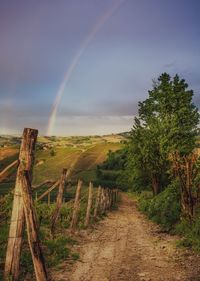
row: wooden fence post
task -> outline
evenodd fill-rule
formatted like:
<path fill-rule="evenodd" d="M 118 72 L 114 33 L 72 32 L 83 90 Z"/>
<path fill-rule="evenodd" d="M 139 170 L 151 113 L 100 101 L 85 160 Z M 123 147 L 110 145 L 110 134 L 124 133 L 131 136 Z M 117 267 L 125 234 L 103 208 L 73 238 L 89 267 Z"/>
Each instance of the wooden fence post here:
<path fill-rule="evenodd" d="M 117 187 L 116 192 L 116 204 L 118 202 L 119 196 L 119 191 Z"/>
<path fill-rule="evenodd" d="M 28 171 L 24 171 L 22 188 L 22 196 L 24 208 L 25 218 L 26 222 L 27 230 L 28 241 L 31 253 L 34 266 L 35 273 L 36 279 L 38 281 L 46 281 L 48 280 L 47 275 L 44 259 L 41 248 L 38 233 L 38 227 L 36 218 L 36 214 L 32 197 L 31 190 L 31 185 L 29 177 L 29 173 Z"/>
<path fill-rule="evenodd" d="M 77 187 L 76 192 L 75 198 L 73 211 L 71 224 L 70 227 L 70 228 L 72 232 L 75 228 L 77 223 L 78 217 L 78 213 L 80 205 L 80 199 L 81 193 L 82 181 L 80 180 L 79 179 Z"/>
<path fill-rule="evenodd" d="M 112 206 L 116 205 L 115 204 L 115 189 L 113 189 L 112 192 Z"/>
<path fill-rule="evenodd" d="M 22 239 L 24 227 L 24 215 L 22 193 L 22 188 L 23 180 L 22 171 L 27 170 L 30 176 L 30 181 L 32 178 L 32 170 L 34 162 L 35 145 L 36 143 L 38 132 L 36 129 L 25 128 L 23 134 L 22 141 L 20 149 L 19 158 L 19 164 L 17 172 L 16 181 L 14 192 L 13 204 L 12 211 L 10 227 L 8 241 L 6 256 L 4 277 L 8 279 L 11 275 L 14 281 L 18 280 L 19 276 L 19 264 L 21 251 Z"/>
<path fill-rule="evenodd" d="M 96 200 L 95 205 L 94 214 L 94 218 L 96 218 L 98 214 L 100 207 L 101 192 L 101 186 L 98 187 L 98 188 Z"/>
<path fill-rule="evenodd" d="M 86 228 L 89 224 L 90 218 L 91 209 L 92 205 L 93 189 L 93 185 L 92 182 L 90 182 L 89 187 L 88 201 L 86 214 L 85 221 L 85 226 Z"/>
<path fill-rule="evenodd" d="M 109 188 L 106 188 L 106 208 L 108 211 L 109 207 Z"/>
<path fill-rule="evenodd" d="M 104 214 L 105 212 L 106 207 L 105 202 L 106 204 L 105 199 L 105 188 L 102 188 L 101 197 L 101 214 Z"/>
<path fill-rule="evenodd" d="M 63 169 L 61 177 L 60 182 L 59 188 L 56 201 L 56 205 L 55 210 L 52 216 L 51 229 L 51 234 L 53 235 L 55 230 L 55 226 L 59 216 L 61 207 L 62 205 L 64 189 L 65 185 L 67 169 Z"/>
<path fill-rule="evenodd" d="M 112 204 L 112 189 L 109 189 L 109 210 L 111 208 Z"/>

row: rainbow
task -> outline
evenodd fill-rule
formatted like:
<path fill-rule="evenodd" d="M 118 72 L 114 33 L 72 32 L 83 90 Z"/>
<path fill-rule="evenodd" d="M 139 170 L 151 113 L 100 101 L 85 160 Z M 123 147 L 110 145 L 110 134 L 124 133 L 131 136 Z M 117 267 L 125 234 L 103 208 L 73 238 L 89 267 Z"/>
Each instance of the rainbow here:
<path fill-rule="evenodd" d="M 52 135 L 56 119 L 57 111 L 67 83 L 72 75 L 74 70 L 76 67 L 82 55 L 86 49 L 97 33 L 102 27 L 106 22 L 114 13 L 121 5 L 125 0 L 117 0 L 119 1 L 114 1 L 113 5 L 101 16 L 95 25 L 86 37 L 85 37 L 73 59 L 66 72 L 64 76 L 64 78 L 59 86 L 51 111 L 50 116 L 48 122 L 47 130 L 47 134 L 48 136 Z"/>

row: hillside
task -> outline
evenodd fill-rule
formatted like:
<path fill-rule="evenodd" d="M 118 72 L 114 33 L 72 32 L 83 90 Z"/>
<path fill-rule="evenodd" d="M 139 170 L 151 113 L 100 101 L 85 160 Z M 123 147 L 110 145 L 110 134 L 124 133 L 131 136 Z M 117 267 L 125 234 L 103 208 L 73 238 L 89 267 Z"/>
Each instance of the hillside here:
<path fill-rule="evenodd" d="M 109 150 L 115 151 L 121 148 L 125 139 L 122 135 L 110 135 L 109 136 L 73 137 L 39 137 L 37 147 L 33 180 L 33 184 L 38 184 L 46 180 L 56 181 L 59 178 L 62 168 L 68 168 L 72 166 L 74 167 L 72 176 L 72 180 L 75 181 L 79 178 L 82 178 L 86 183 L 90 180 L 95 180 L 95 172 L 96 166 L 105 160 Z M 8 165 L 17 159 L 18 155 L 20 139 L 15 137 L 14 138 L 6 136 L 6 145 L 2 144 L 0 151 L 0 171 L 4 169 Z M 4 181 L 0 183 L 0 195 L 6 194 L 14 185 L 16 168 L 12 168 Z"/>

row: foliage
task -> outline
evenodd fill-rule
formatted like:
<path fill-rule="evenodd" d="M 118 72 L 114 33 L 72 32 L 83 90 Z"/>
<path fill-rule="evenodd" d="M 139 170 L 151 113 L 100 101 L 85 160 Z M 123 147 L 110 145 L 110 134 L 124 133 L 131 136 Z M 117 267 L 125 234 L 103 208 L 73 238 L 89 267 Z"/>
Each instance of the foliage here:
<path fill-rule="evenodd" d="M 176 232 L 184 237 L 183 238 L 180 242 L 179 240 L 178 244 L 179 246 L 190 247 L 191 247 L 195 250 L 200 251 L 200 238 L 199 240 L 200 234 L 200 212 L 198 212 L 193 221 L 194 222 L 189 222 L 189 221 L 183 218 L 180 223 L 176 226 Z"/>
<path fill-rule="evenodd" d="M 192 102 L 193 90 L 188 90 L 188 86 L 182 78 L 181 80 L 177 74 L 173 79 L 167 73 L 163 73 L 157 80 L 153 82 L 153 88 L 149 93 L 149 97 L 144 101 L 139 103 L 139 116 L 135 119 L 128 146 L 127 158 L 127 163 L 125 163 L 125 171 L 122 172 L 121 177 L 122 182 L 127 178 L 129 187 L 136 191 L 151 186 L 155 196 L 166 188 L 173 178 L 170 169 L 171 164 L 169 158 L 170 154 L 176 151 L 182 155 L 186 155 L 192 152 L 195 146 L 196 138 L 198 131 L 199 114 L 198 110 Z"/>
<path fill-rule="evenodd" d="M 49 267 L 57 265 L 57 264 L 63 260 L 64 260 L 69 256 L 70 252 L 66 245 L 67 245 L 68 239 L 62 236 L 58 236 L 55 238 L 44 241 L 44 245 L 46 246 L 46 250 L 45 253 L 48 258 L 47 259 L 47 266 Z"/>
<path fill-rule="evenodd" d="M 98 167 L 99 169 L 110 170 L 120 170 L 124 168 L 126 161 L 126 155 L 127 157 L 126 149 L 120 149 L 122 150 L 113 151 L 109 150 L 107 155 L 107 159 L 100 165 Z"/>
<path fill-rule="evenodd" d="M 174 182 L 166 188 L 163 192 L 156 196 L 152 198 L 149 194 L 150 193 L 144 193 L 144 194 L 140 196 L 139 202 L 139 206 L 140 210 L 146 214 L 150 219 L 159 224 L 166 230 L 168 230 L 172 229 L 177 222 L 179 222 L 180 218 L 181 207 L 180 206 L 180 192 L 179 187 L 177 182 Z"/>
<path fill-rule="evenodd" d="M 125 165 L 127 161 L 127 150 L 128 149 L 124 148 L 116 151 L 109 151 L 107 155 L 107 159 L 100 165 L 97 166 L 96 173 L 97 181 L 95 182 L 99 185 L 105 186 L 110 188 L 118 186 L 118 187 L 123 189 L 123 187 L 119 179 L 121 175 L 121 171 L 125 169 Z"/>
<path fill-rule="evenodd" d="M 50 154 L 52 157 L 56 155 L 54 154 L 56 154 L 54 149 L 51 149 L 50 152 Z"/>

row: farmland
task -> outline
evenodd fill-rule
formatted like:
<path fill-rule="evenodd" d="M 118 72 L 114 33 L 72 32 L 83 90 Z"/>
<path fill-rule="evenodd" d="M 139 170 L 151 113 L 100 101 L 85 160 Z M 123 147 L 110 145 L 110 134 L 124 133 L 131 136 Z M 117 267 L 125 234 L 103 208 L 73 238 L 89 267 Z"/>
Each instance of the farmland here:
<path fill-rule="evenodd" d="M 111 136 L 81 137 L 39 137 L 36 149 L 36 155 L 33 179 L 33 184 L 36 185 L 46 180 L 55 181 L 60 177 L 60 174 L 63 167 L 68 168 L 73 166 L 73 172 L 71 180 L 75 183 L 80 177 L 86 184 L 90 180 L 95 180 L 96 176 L 95 172 L 96 166 L 105 160 L 109 150 L 114 151 L 118 150 L 123 146 L 123 142 L 126 140 L 124 136 L 120 135 L 109 135 Z M 11 163 L 18 158 L 20 138 L 14 137 L 1 137 L 0 158 L 0 170 L 2 170 Z M 16 174 L 16 168 L 12 168 L 4 181 L 0 183 L 0 194 L 3 195 L 13 188 Z"/>

